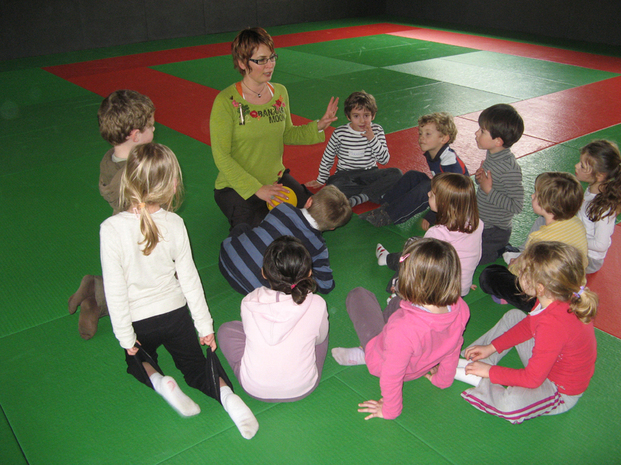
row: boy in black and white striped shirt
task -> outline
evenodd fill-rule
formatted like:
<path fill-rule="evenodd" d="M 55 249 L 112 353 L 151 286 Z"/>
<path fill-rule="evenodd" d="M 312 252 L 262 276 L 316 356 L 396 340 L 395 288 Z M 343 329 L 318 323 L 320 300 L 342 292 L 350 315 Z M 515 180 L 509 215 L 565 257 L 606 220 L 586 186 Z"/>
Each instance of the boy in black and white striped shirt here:
<path fill-rule="evenodd" d="M 378 169 L 377 164 L 385 165 L 390 157 L 383 128 L 378 124 L 373 123 L 377 110 L 377 105 L 373 96 L 365 92 L 353 92 L 346 100 L 344 109 L 349 123 L 335 129 L 324 152 L 319 169 L 318 180 L 307 183 L 307 187 L 316 188 L 322 187 L 326 183 L 338 187 L 348 198 L 352 207 L 369 200 L 378 203 L 381 196 L 391 188 L 398 180 L 402 174 L 398 168 Z M 330 177 L 330 171 L 336 158 L 338 158 L 336 173 Z"/>

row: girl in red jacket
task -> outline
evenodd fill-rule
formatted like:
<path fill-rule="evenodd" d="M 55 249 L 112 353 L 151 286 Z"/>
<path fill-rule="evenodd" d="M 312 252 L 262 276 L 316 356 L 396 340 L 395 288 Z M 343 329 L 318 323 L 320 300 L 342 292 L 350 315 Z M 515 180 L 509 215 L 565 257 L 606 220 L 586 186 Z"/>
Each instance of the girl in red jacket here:
<path fill-rule="evenodd" d="M 583 286 L 585 278 L 582 254 L 574 247 L 558 242 L 541 241 L 533 244 L 518 258 L 518 273 L 520 285 L 525 293 L 538 299 L 528 316 L 519 310 L 508 311 L 497 324 L 465 351 L 465 358 L 472 362 L 465 366 L 465 372 L 483 378 L 478 385 L 463 392 L 462 397 L 478 409 L 517 424 L 537 416 L 564 413 L 573 407 L 586 389 L 593 374 L 596 358 L 596 342 L 592 320 L 596 314 L 598 302 L 597 295 Z M 524 367 L 519 370 L 496 365 L 512 347 L 516 348 Z"/>

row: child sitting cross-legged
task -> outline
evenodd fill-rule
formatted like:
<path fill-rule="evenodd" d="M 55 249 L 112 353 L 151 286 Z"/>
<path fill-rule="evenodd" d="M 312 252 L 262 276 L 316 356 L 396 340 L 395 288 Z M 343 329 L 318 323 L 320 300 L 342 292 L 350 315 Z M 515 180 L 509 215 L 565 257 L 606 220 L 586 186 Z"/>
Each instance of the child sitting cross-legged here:
<path fill-rule="evenodd" d="M 427 230 L 424 236 L 446 241 L 455 247 L 461 263 L 461 297 L 467 295 L 471 288 L 475 269 L 481 257 L 483 222 L 479 220 L 475 188 L 472 179 L 465 175 L 454 173 L 442 173 L 432 179 L 429 194 L 429 204 L 431 211 L 436 212 L 436 224 Z M 386 265 L 397 272 L 387 290 L 394 294 L 396 287 L 393 283 L 398 276 L 400 253 L 390 253 L 379 243 L 376 248 L 376 255 L 380 266 Z M 410 243 L 421 238 L 412 236 L 406 243 L 406 247 Z"/>
<path fill-rule="evenodd" d="M 581 149 L 580 161 L 575 165 L 575 173 L 578 180 L 589 184 L 584 194 L 584 201 L 578 215 L 586 228 L 588 247 L 588 261 L 587 274 L 596 272 L 601 268 L 608 250 L 612 242 L 611 237 L 614 231 L 617 216 L 621 211 L 621 157 L 618 146 L 609 140 L 595 140 Z"/>
<path fill-rule="evenodd" d="M 360 215 L 363 219 L 378 227 L 390 224 L 400 224 L 428 208 L 429 204 L 427 195 L 430 190 L 430 179 L 426 173 L 412 170 L 405 173 L 389 191 L 384 194 L 380 200 L 382 207 Z M 457 129 L 453 118 L 449 113 L 437 112 L 422 116 L 418 119 L 418 144 L 424 152 L 424 156 L 433 177 L 442 173 L 456 173 L 468 176 L 468 171 L 464 163 L 449 145 L 454 142 L 457 135 Z M 435 223 L 435 214 L 432 210 L 426 214 L 422 224 L 424 231 Z"/>
<path fill-rule="evenodd" d="M 558 241 L 574 246 L 583 254 L 585 268 L 587 263 L 587 242 L 585 229 L 580 219 L 576 216 L 582 204 L 583 198 L 582 188 L 576 177 L 568 173 L 558 172 L 541 173 L 535 180 L 535 191 L 532 195 L 532 203 L 533 211 L 540 216 L 535 222 L 527 239 L 521 250 L 538 241 Z M 525 294 L 516 278 L 516 269 L 513 263 L 517 255 L 504 254 L 509 263 L 509 268 L 499 265 L 491 265 L 484 269 L 479 278 L 480 288 L 485 292 L 492 295 L 495 301 L 502 304 L 508 303 L 524 311 L 531 310 L 535 300 L 532 296 Z"/>
<path fill-rule="evenodd" d="M 377 110 L 377 106 L 374 96 L 362 91 L 352 93 L 345 101 L 344 112 L 350 122 L 335 129 L 324 152 L 320 165 L 317 180 L 306 183 L 307 187 L 318 189 L 325 184 L 337 186 L 348 198 L 352 207 L 370 200 L 377 203 L 382 195 L 395 184 L 402 174 L 398 168 L 378 169 L 377 164 L 385 165 L 389 161 L 390 157 L 383 128 L 379 124 L 373 123 Z M 335 158 L 338 158 L 336 173 L 330 177 L 330 171 L 334 163 Z"/>
<path fill-rule="evenodd" d="M 521 168 L 510 148 L 522 137 L 525 123 L 515 108 L 506 104 L 496 104 L 482 111 L 478 118 L 479 128 L 475 134 L 477 147 L 486 151 L 485 159 L 475 173 L 475 180 L 479 186 L 477 193 L 477 199 L 480 217 L 485 223 L 482 239 L 482 255 L 479 265 L 487 264 L 496 260 L 508 244 L 512 231 L 512 218 L 523 210 L 524 193 Z"/>
<path fill-rule="evenodd" d="M 328 347 L 328 316 L 326 303 L 320 296 L 313 294 L 316 284 L 312 274 L 312 262 L 310 254 L 299 240 L 291 236 L 282 236 L 270 244 L 264 255 L 262 271 L 270 286 L 256 289 L 244 298 L 241 305 L 241 320 L 224 323 L 217 332 L 222 352 L 228 361 L 244 390 L 253 397 L 269 402 L 297 401 L 309 395 L 319 383 Z"/>
<path fill-rule="evenodd" d="M 553 415 L 563 413 L 574 407 L 588 386 L 594 372 L 597 353 L 596 342 L 592 320 L 596 315 L 598 303 L 597 295 L 584 286 L 586 262 L 584 254 L 572 246 L 558 242 L 541 241 L 531 244 L 517 260 L 515 267 L 523 291 L 536 300 L 529 315 L 514 309 L 506 313 L 497 324 L 464 351 L 465 373 L 476 387 L 464 391 L 461 396 L 477 409 L 504 419 L 514 424 L 542 415 Z M 525 368 L 517 369 L 499 366 L 499 362 L 512 347 L 516 349 Z"/>

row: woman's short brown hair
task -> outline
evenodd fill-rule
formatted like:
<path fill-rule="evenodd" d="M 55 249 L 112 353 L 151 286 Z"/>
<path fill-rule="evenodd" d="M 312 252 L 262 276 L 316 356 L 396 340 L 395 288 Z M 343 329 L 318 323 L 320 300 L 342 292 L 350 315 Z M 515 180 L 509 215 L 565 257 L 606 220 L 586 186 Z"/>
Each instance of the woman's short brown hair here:
<path fill-rule="evenodd" d="M 258 47 L 262 44 L 266 45 L 274 54 L 274 43 L 272 37 L 263 28 L 257 27 L 243 29 L 235 38 L 231 45 L 231 49 L 234 66 L 244 77 L 246 70 L 250 68 L 249 60 Z M 245 69 L 240 68 L 240 63 L 244 65 Z"/>

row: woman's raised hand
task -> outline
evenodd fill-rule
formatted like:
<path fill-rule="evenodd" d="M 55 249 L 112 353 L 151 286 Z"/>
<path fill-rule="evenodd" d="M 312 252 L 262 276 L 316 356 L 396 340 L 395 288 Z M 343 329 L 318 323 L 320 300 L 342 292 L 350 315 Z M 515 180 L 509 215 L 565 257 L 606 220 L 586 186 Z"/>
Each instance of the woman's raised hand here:
<path fill-rule="evenodd" d="M 326 112 L 322 118 L 318 121 L 317 125 L 319 130 L 321 131 L 325 129 L 330 126 L 330 124 L 338 119 L 336 115 L 338 108 L 338 104 L 339 98 L 331 97 Z"/>

